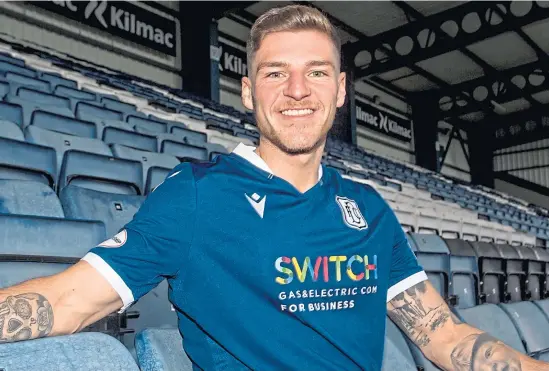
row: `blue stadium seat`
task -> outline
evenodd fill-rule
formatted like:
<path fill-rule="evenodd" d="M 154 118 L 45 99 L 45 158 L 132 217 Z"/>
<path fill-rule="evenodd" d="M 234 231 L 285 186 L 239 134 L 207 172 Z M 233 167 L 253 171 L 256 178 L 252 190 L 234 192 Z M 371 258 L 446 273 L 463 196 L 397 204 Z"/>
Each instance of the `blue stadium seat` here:
<path fill-rule="evenodd" d="M 541 262 L 544 273 L 544 278 L 542 286 L 543 290 L 541 297 L 544 299 L 549 297 L 549 252 L 544 248 L 536 247 L 532 249 L 536 255 L 537 261 Z"/>
<path fill-rule="evenodd" d="M 48 185 L 38 182 L 22 180 L 6 180 L 0 179 L 0 213 L 5 214 L 16 214 L 34 216 L 42 216 L 64 218 L 64 213 L 61 204 L 56 194 Z"/>
<path fill-rule="evenodd" d="M 151 135 L 144 134 L 113 127 L 106 127 L 103 131 L 102 140 L 108 144 L 119 144 L 142 150 L 152 152 L 156 152 L 158 147 L 157 138 Z"/>
<path fill-rule="evenodd" d="M 111 110 L 107 108 L 103 108 L 89 102 L 78 102 L 76 105 L 76 117 L 83 120 L 95 122 L 99 120 L 116 120 L 123 121 L 124 118 L 122 112 Z"/>
<path fill-rule="evenodd" d="M 135 343 L 137 358 L 141 371 L 168 371 L 172 370 L 189 371 L 193 371 L 192 363 L 184 351 L 182 344 L 182 338 L 178 329 L 151 328 L 138 332 L 135 338 Z"/>
<path fill-rule="evenodd" d="M 33 113 L 31 120 L 31 125 L 58 132 L 75 136 L 87 138 L 96 138 L 96 126 L 94 123 L 80 120 L 50 112 L 46 112 L 41 110 L 38 110 Z"/>
<path fill-rule="evenodd" d="M 181 127 L 173 126 L 171 129 L 171 133 L 185 140 L 185 142 L 194 143 L 207 143 L 207 137 L 206 133 L 195 131 Z"/>
<path fill-rule="evenodd" d="M 6 102 L 0 102 L 0 119 L 13 122 L 14 123 L 23 128 L 23 111 L 21 106 L 17 104 L 14 104 Z"/>
<path fill-rule="evenodd" d="M 10 121 L 0 119 L 0 137 L 7 138 L 15 140 L 20 140 L 25 141 L 24 136 L 22 131 L 20 127 L 16 124 Z"/>
<path fill-rule="evenodd" d="M 172 140 L 162 140 L 160 147 L 160 152 L 170 154 L 175 156 L 184 161 L 192 161 L 196 160 L 203 161 L 207 161 L 209 157 L 207 148 L 195 145 L 180 143 L 176 142 Z"/>
<path fill-rule="evenodd" d="M 54 89 L 58 86 L 63 86 L 75 89 L 77 89 L 78 85 L 77 85 L 76 81 L 70 80 L 63 77 L 55 73 L 44 72 L 39 75 L 41 79 L 49 82 L 52 88 L 53 89 Z"/>
<path fill-rule="evenodd" d="M 143 183 L 142 166 L 140 162 L 115 158 L 111 156 L 100 155 L 79 151 L 72 150 L 65 152 L 59 178 L 59 190 L 70 184 L 105 192 L 127 194 L 143 194 Z"/>
<path fill-rule="evenodd" d="M 507 314 L 516 327 L 528 354 L 544 361 L 549 361 L 549 320 L 539 306 L 531 302 L 520 302 L 501 304 L 499 305 Z"/>
<path fill-rule="evenodd" d="M 81 101 L 92 101 L 90 102 L 96 101 L 96 95 L 93 93 L 60 85 L 55 87 L 53 91 L 54 94 L 61 97 L 65 97 L 70 100 L 73 111 L 76 109 L 76 105 Z"/>
<path fill-rule="evenodd" d="M 383 356 L 382 371 L 392 371 L 396 370 L 401 371 L 418 371 L 415 361 L 409 348 L 405 337 L 395 324 L 388 318 L 386 320 L 386 326 L 385 347 Z"/>
<path fill-rule="evenodd" d="M 544 268 L 545 262 L 539 261 L 533 248 L 522 246 L 515 246 L 514 249 L 518 252 L 520 257 L 526 266 L 526 300 L 539 300 L 544 298 L 544 287 L 545 275 Z"/>
<path fill-rule="evenodd" d="M 160 184 L 165 180 L 171 170 L 167 168 L 161 167 L 157 167 L 153 166 L 148 169 L 146 177 L 147 177 L 145 185 L 145 194 L 149 194 L 151 192 Z"/>
<path fill-rule="evenodd" d="M 126 348 L 114 338 L 105 334 L 90 332 L 86 332 L 63 336 L 50 337 L 27 341 L 16 342 L 0 345 L 0 368 L 8 370 L 37 370 L 60 371 L 89 371 L 106 370 L 129 371 L 139 371 L 139 367 Z"/>
<path fill-rule="evenodd" d="M 524 261 L 520 256 L 517 250 L 513 246 L 505 244 L 494 244 L 500 253 L 501 257 L 505 259 L 506 287 L 504 294 L 506 301 L 517 302 L 517 301 L 528 300 L 527 295 L 526 283 L 527 279 L 527 274 Z"/>
<path fill-rule="evenodd" d="M 25 67 L 25 61 L 21 59 L 14 57 L 6 53 L 2 52 L 0 52 L 0 61 L 2 61 L 10 63 L 10 64 L 22 67 Z"/>
<path fill-rule="evenodd" d="M 6 61 L 0 61 L 0 74 L 2 74 L 6 75 L 9 73 L 16 73 L 22 76 L 24 76 L 32 78 L 36 77 L 36 71 L 33 70 L 29 68 L 19 65 L 10 63 Z"/>
<path fill-rule="evenodd" d="M 142 163 L 143 169 L 144 181 L 143 185 L 147 183 L 147 178 L 149 173 L 149 169 L 153 167 L 162 168 L 169 171 L 179 164 L 181 162 L 176 157 L 168 154 L 143 151 L 117 144 L 114 144 L 110 146 L 115 157 L 139 161 Z M 147 187 L 144 194 L 148 194 Z"/>
<path fill-rule="evenodd" d="M 18 88 L 23 86 L 30 87 L 48 93 L 52 90 L 51 89 L 49 82 L 34 78 L 23 75 L 18 73 L 9 72 L 5 74 L 5 81 L 8 81 L 12 87 L 16 89 L 11 89 L 16 91 Z"/>
<path fill-rule="evenodd" d="M 70 110 L 71 108 L 69 99 L 63 97 L 59 97 L 52 94 L 46 93 L 41 91 L 26 87 L 20 87 L 17 91 L 16 95 L 22 99 L 33 102 L 43 104 L 64 107 Z"/>
<path fill-rule="evenodd" d="M 417 247 L 416 255 L 418 259 L 428 276 L 430 281 L 440 294 L 442 296 L 448 300 L 450 267 L 450 262 L 449 251 L 443 239 L 436 235 L 412 233 L 409 235 Z"/>
<path fill-rule="evenodd" d="M 128 113 L 136 112 L 137 110 L 135 105 L 129 103 L 123 102 L 117 99 L 114 99 L 106 97 L 102 97 L 101 99 L 101 103 L 102 103 L 104 107 L 117 111 Z"/>
<path fill-rule="evenodd" d="M 25 129 L 25 135 L 28 142 L 54 148 L 56 153 L 56 157 L 57 169 L 60 170 L 63 162 L 64 156 L 66 151 L 75 150 L 108 156 L 112 155 L 110 148 L 104 143 L 97 139 L 78 137 L 48 130 L 32 125 Z"/>
<path fill-rule="evenodd" d="M 0 287 L 8 287 L 32 278 L 47 276 L 63 271 L 84 256 L 90 248 L 105 240 L 106 236 L 103 223 L 96 221 L 81 221 L 48 217 L 0 214 L 0 255 L 4 255 L 0 262 Z"/>
<path fill-rule="evenodd" d="M 149 133 L 166 133 L 168 130 L 168 125 L 166 122 L 162 122 L 133 115 L 129 115 L 126 119 L 128 123 L 133 127 L 137 126 L 143 129 Z"/>
<path fill-rule="evenodd" d="M 133 127 L 131 125 L 124 121 L 114 120 L 98 120 L 96 121 L 95 122 L 96 128 L 97 138 L 101 139 L 103 137 L 103 133 L 104 129 L 108 127 L 112 127 L 121 129 L 129 131 L 133 131 Z"/>
<path fill-rule="evenodd" d="M 71 110 L 64 107 L 60 107 L 27 100 L 21 98 L 10 94 L 6 97 L 6 101 L 12 103 L 17 104 L 22 107 L 23 115 L 22 127 L 24 128 L 30 125 L 33 117 L 36 111 L 40 111 L 54 113 L 63 116 L 74 118 L 74 116 Z"/>
<path fill-rule="evenodd" d="M 44 183 L 54 189 L 57 183 L 57 176 L 56 154 L 54 149 L 47 147 L 10 139 L 0 138 L 0 179 L 8 179 L 31 180 Z"/>
<path fill-rule="evenodd" d="M 480 283 L 477 259 L 474 251 L 471 245 L 465 241 L 458 239 L 447 239 L 445 240 L 450 252 L 450 272 L 451 276 L 450 283 L 450 295 L 456 296 L 457 308 L 469 308 L 482 303 L 485 298 L 480 295 L 479 287 Z"/>
<path fill-rule="evenodd" d="M 486 294 L 485 299 L 487 303 L 492 303 L 496 304 L 505 301 L 504 293 L 503 289 L 505 285 L 505 281 L 506 277 L 505 273 L 504 260 L 499 253 L 499 252 L 491 243 L 476 241 L 469 242 L 475 251 L 478 261 L 481 280 L 481 294 Z"/>
<path fill-rule="evenodd" d="M 4 98 L 6 95 L 10 93 L 10 85 L 8 82 L 0 81 L 0 100 Z"/>

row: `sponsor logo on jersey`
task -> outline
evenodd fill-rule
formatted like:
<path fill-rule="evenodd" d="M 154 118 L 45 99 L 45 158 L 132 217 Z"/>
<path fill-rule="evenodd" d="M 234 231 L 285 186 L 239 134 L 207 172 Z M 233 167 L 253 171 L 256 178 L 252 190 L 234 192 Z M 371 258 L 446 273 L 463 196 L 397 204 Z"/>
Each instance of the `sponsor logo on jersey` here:
<path fill-rule="evenodd" d="M 127 230 L 123 230 L 117 234 L 110 239 L 107 240 L 98 245 L 98 247 L 113 248 L 117 248 L 122 246 L 126 243 L 127 239 Z"/>

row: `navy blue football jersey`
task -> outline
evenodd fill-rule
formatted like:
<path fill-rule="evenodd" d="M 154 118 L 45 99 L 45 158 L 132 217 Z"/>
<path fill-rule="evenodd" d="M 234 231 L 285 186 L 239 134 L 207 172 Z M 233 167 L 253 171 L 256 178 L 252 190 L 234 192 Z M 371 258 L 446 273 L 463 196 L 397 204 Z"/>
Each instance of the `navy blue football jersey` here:
<path fill-rule="evenodd" d="M 387 301 L 412 286 L 428 278 L 416 259 L 398 220 L 388 205 L 373 188 L 343 178 L 335 170 L 321 166 L 317 184 L 304 193 L 275 175 L 251 147 L 240 144 L 231 154 L 219 156 L 210 163 L 183 163 L 174 168 L 164 181 L 147 198 L 132 220 L 117 235 L 94 248 L 83 258 L 99 270 L 118 292 L 126 308 L 166 278 L 169 283 L 169 298 L 178 314 L 180 332 L 184 337 L 183 347 L 198 370 L 304 370 L 327 371 L 380 370 L 383 356 Z"/>

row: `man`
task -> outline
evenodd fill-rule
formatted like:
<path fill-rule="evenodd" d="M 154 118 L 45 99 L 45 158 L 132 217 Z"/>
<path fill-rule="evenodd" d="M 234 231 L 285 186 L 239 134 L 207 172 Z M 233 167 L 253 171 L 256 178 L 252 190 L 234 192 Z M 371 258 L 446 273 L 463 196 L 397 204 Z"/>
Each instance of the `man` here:
<path fill-rule="evenodd" d="M 345 75 L 340 72 L 340 40 L 327 19 L 317 10 L 301 6 L 290 6 L 269 11 L 254 23 L 248 45 L 249 77 L 242 79 L 243 105 L 254 111 L 261 136 L 258 148 L 239 145 L 231 155 L 221 156 L 209 164 L 179 164 L 147 200 L 121 232 L 91 250 L 78 264 L 55 276 L 34 280 L 0 291 L 0 306 L 36 318 L 31 332 L 21 334 L 5 325 L 0 327 L 0 342 L 73 333 L 114 311 L 127 308 L 166 277 L 170 284 L 169 298 L 176 309 L 185 349 L 198 370 L 377 370 L 381 368 L 387 310 L 389 315 L 432 361 L 445 370 L 468 370 L 478 363 L 491 362 L 486 350 L 496 346 L 506 354 L 489 367 L 498 369 L 549 370 L 549 365 L 526 357 L 476 329 L 460 322 L 427 280 L 427 276 L 420 267 L 393 212 L 372 188 L 344 180 L 334 171 L 320 166 L 326 138 L 337 110 L 345 101 Z"/>

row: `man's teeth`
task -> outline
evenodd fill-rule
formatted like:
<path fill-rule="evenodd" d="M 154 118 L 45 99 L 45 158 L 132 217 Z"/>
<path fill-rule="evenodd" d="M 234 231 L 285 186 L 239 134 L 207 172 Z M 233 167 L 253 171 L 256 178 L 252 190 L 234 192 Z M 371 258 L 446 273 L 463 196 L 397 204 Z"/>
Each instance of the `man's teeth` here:
<path fill-rule="evenodd" d="M 299 110 L 285 110 L 281 112 L 283 115 L 292 116 L 298 116 L 312 114 L 314 111 L 311 109 L 301 109 Z"/>

